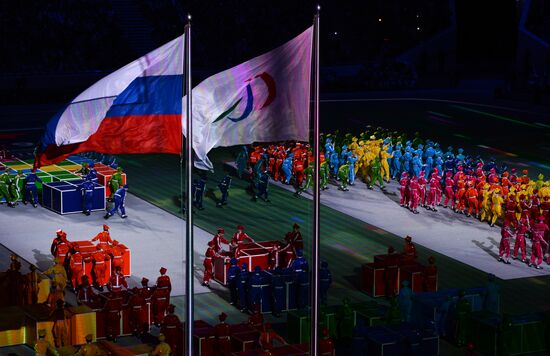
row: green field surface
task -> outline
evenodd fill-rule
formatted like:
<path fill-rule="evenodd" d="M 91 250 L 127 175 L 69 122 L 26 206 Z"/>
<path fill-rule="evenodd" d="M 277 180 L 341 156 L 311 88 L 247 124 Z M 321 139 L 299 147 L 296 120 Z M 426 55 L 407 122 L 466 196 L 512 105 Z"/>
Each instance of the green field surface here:
<path fill-rule="evenodd" d="M 236 225 L 243 224 L 248 234 L 258 240 L 280 240 L 296 221 L 300 226 L 304 237 L 306 258 L 310 249 L 311 201 L 274 186 L 270 186 L 270 204 L 259 200 L 255 204 L 246 190 L 247 182 L 234 176 L 229 196 L 229 205 L 218 209 L 215 204 L 220 195 L 217 184 L 224 175 L 223 161 L 234 160 L 235 149 L 217 149 L 210 155 L 215 165 L 215 173 L 208 174 L 207 187 L 204 202 L 205 210 L 193 212 L 195 225 L 213 234 L 218 226 L 226 229 L 226 235 L 231 236 Z M 344 295 L 354 301 L 371 299 L 358 289 L 359 269 L 361 264 L 372 261 L 374 255 L 385 253 L 390 244 L 400 251 L 403 244 L 402 238 L 322 205 L 321 212 L 321 259 L 327 261 L 333 274 L 333 284 L 329 293 L 329 304 L 339 304 Z M 179 196 L 181 181 L 179 157 L 167 155 L 125 155 L 118 158 L 128 175 L 129 191 L 171 213 L 181 216 Z M 502 295 L 502 311 L 514 314 L 548 309 L 547 295 L 550 285 L 550 276 L 503 281 L 499 281 Z M 419 260 L 425 264 L 430 255 L 436 256 L 439 273 L 439 289 L 475 287 L 485 285 L 486 273 L 435 252 L 425 247 L 417 245 Z"/>

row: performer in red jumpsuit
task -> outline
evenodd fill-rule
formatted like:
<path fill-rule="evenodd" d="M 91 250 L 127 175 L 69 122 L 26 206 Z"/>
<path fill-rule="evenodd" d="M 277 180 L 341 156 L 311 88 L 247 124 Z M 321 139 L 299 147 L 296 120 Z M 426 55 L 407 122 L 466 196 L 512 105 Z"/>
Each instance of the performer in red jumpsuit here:
<path fill-rule="evenodd" d="M 208 247 L 205 253 L 205 257 L 203 262 L 204 270 L 202 286 L 209 286 L 209 282 L 210 280 L 213 276 L 213 263 L 212 259 L 215 257 L 220 257 L 220 256 L 215 250 L 213 241 L 209 241 L 208 243 Z"/>
<path fill-rule="evenodd" d="M 231 240 L 231 244 L 230 246 L 232 251 L 233 251 L 239 247 L 245 240 L 250 241 L 248 242 L 252 243 L 256 241 L 253 239 L 244 232 L 244 226 L 242 225 L 237 225 L 237 230 L 234 234 Z"/>
<path fill-rule="evenodd" d="M 423 170 L 421 171 L 420 172 L 420 177 L 418 178 L 419 194 L 419 202 L 420 206 L 425 207 L 426 207 L 426 186 L 428 182 L 426 178 L 425 177 L 425 171 Z"/>
<path fill-rule="evenodd" d="M 437 267 L 435 264 L 435 257 L 431 256 L 428 259 L 428 266 L 424 267 L 424 291 L 427 292 L 433 292 L 437 291 Z"/>
<path fill-rule="evenodd" d="M 542 216 L 543 216 L 547 225 L 550 224 L 550 197 L 544 197 L 543 200 L 540 205 L 541 215 Z"/>
<path fill-rule="evenodd" d="M 56 232 L 56 236 L 53 240 L 51 246 L 51 253 L 54 257 L 56 254 L 55 252 L 57 247 L 60 244 L 69 244 L 66 233 L 60 229 L 59 228 Z"/>
<path fill-rule="evenodd" d="M 400 186 L 400 196 L 401 194 L 400 202 L 400 206 L 403 207 L 408 206 L 408 189 L 409 181 L 408 174 L 407 172 L 403 172 L 401 176 L 401 178 L 399 182 Z"/>
<path fill-rule="evenodd" d="M 134 287 L 131 291 L 132 293 L 128 301 L 129 309 L 130 307 L 129 316 L 129 322 L 132 332 L 135 336 L 139 336 L 143 334 L 148 331 L 148 328 L 144 328 L 144 324 L 146 325 L 148 321 L 147 319 L 143 320 L 142 317 L 144 308 L 147 308 L 145 301 L 138 288 Z"/>
<path fill-rule="evenodd" d="M 456 205 L 455 206 L 455 211 L 459 213 L 464 213 L 465 205 L 465 194 L 466 192 L 465 183 L 463 180 L 459 179 L 456 183 L 457 187 L 457 190 L 455 196 Z"/>
<path fill-rule="evenodd" d="M 227 245 L 230 243 L 224 237 L 224 229 L 222 228 L 218 228 L 217 230 L 217 234 L 215 235 L 211 241 L 214 244 L 213 247 L 216 253 L 219 253 L 222 249 L 222 243 Z"/>
<path fill-rule="evenodd" d="M 404 263 L 413 264 L 416 260 L 417 256 L 416 249 L 414 243 L 412 243 L 412 237 L 407 235 L 405 238 L 405 244 L 403 250 L 403 261 Z"/>
<path fill-rule="evenodd" d="M 532 251 L 530 261 L 530 266 L 534 267 L 538 269 L 542 269 L 541 265 L 544 253 L 544 247 L 548 246 L 548 244 L 544 238 L 549 229 L 548 225 L 544 223 L 544 218 L 541 216 L 539 216 L 538 222 L 532 226 L 531 233 L 532 231 Z"/>
<path fill-rule="evenodd" d="M 286 342 L 282 337 L 272 330 L 271 325 L 270 323 L 265 323 L 264 326 L 263 330 L 260 335 L 259 342 L 261 349 L 270 351 L 273 350 L 273 341 L 277 341 L 283 345 L 287 343 Z"/>
<path fill-rule="evenodd" d="M 468 204 L 468 213 L 467 215 L 468 217 L 472 215 L 473 211 L 475 211 L 475 217 L 479 219 L 479 210 L 478 197 L 478 193 L 473 184 L 473 182 L 469 183 L 468 188 L 466 191 L 466 197 Z"/>
<path fill-rule="evenodd" d="M 521 218 L 526 218 L 531 226 L 533 224 L 536 222 L 531 219 L 531 202 L 527 200 L 527 197 L 523 194 L 521 194 L 520 197 L 519 205 L 521 212 Z"/>
<path fill-rule="evenodd" d="M 296 180 L 296 184 L 299 188 L 301 186 L 304 179 L 304 160 L 302 156 L 296 156 L 295 154 L 295 159 L 293 163 L 293 173 Z"/>
<path fill-rule="evenodd" d="M 286 234 L 285 237 L 286 242 L 291 244 L 294 251 L 294 253 L 298 250 L 303 250 L 304 246 L 303 245 L 303 239 L 301 234 L 299 225 L 295 223 L 293 226 L 293 231 Z"/>
<path fill-rule="evenodd" d="M 515 227 L 517 226 L 517 219 L 516 214 L 518 209 L 516 199 L 515 201 L 515 196 L 513 193 L 509 194 L 508 198 L 504 206 L 504 224 L 509 224 Z"/>
<path fill-rule="evenodd" d="M 183 325 L 178 316 L 174 314 L 175 310 L 175 306 L 172 304 L 170 304 L 167 309 L 167 314 L 162 321 L 161 326 L 161 332 L 165 335 L 166 339 L 166 343 L 170 344 L 171 350 L 173 355 L 177 355 L 182 354 L 182 350 L 179 348 L 182 332 Z"/>
<path fill-rule="evenodd" d="M 282 180 L 280 175 L 281 169 L 283 162 L 286 157 L 286 152 L 284 146 L 279 146 L 277 150 L 276 157 L 275 168 L 273 179 L 276 181 Z"/>
<path fill-rule="evenodd" d="M 74 290 L 76 290 L 80 284 L 84 272 L 83 267 L 83 258 L 80 252 L 76 252 L 71 254 L 69 263 L 71 283 Z"/>
<path fill-rule="evenodd" d="M 451 208 L 453 209 L 455 208 L 454 191 L 454 186 L 455 182 L 452 178 L 452 172 L 448 171 L 447 173 L 446 171 L 445 186 L 445 190 L 444 192 L 445 198 L 443 202 L 443 207 L 447 209 L 449 201 L 451 204 Z"/>
<path fill-rule="evenodd" d="M 417 178 L 416 176 L 413 176 L 409 184 L 409 195 L 410 199 L 409 204 L 409 208 L 414 214 L 418 214 L 419 192 L 419 188 Z"/>
<path fill-rule="evenodd" d="M 166 309 L 170 303 L 171 283 L 169 276 L 166 275 L 167 269 L 163 267 L 159 270 L 161 275 L 157 278 L 156 286 L 151 299 L 152 301 L 154 320 L 155 324 L 160 325 L 160 323 L 164 318 Z"/>
<path fill-rule="evenodd" d="M 217 350 L 217 355 L 224 356 L 230 356 L 231 354 L 230 326 L 225 322 L 228 316 L 224 313 L 220 313 L 219 318 L 220 323 L 216 324 L 214 328 L 216 338 L 216 343 L 214 349 Z"/>
<path fill-rule="evenodd" d="M 98 246 L 100 246 L 103 250 L 107 250 L 109 249 L 113 242 L 111 239 L 109 232 L 109 226 L 105 224 L 103 224 L 103 231 L 99 233 L 93 238 L 91 240 L 92 242 L 97 241 L 99 241 Z"/>
<path fill-rule="evenodd" d="M 96 299 L 96 295 L 91 286 L 89 282 L 88 276 L 84 275 L 81 280 L 81 283 L 78 288 L 77 293 L 77 299 L 78 303 L 90 306 L 94 305 Z"/>
<path fill-rule="evenodd" d="M 121 291 L 122 293 L 122 288 L 124 285 L 125 289 L 128 289 L 128 285 L 125 278 L 122 274 L 121 267 L 116 267 L 115 272 L 115 273 L 111 275 L 110 280 L 109 278 L 108 288 L 112 293 L 114 295 L 118 295 Z"/>
<path fill-rule="evenodd" d="M 439 205 L 441 197 L 441 191 L 440 178 L 437 174 L 436 172 L 433 172 L 429 182 L 428 203 L 428 209 L 430 210 L 437 211 L 436 206 Z"/>
<path fill-rule="evenodd" d="M 509 258 L 510 254 L 510 240 L 514 233 L 511 224 L 504 224 L 501 229 L 501 239 L 499 247 L 499 262 L 503 262 L 506 264 L 510 264 Z"/>
<path fill-rule="evenodd" d="M 104 286 L 107 282 L 106 271 L 106 261 L 110 258 L 102 251 L 100 246 L 98 245 L 96 251 L 91 255 L 91 261 L 93 261 L 92 275 L 94 279 L 94 283 L 100 288 Z M 89 262 L 90 258 L 87 258 Z"/>
<path fill-rule="evenodd" d="M 516 260 L 518 255 L 518 250 L 521 250 L 521 256 L 522 254 L 521 261 L 526 263 L 526 235 L 530 230 L 529 223 L 527 219 L 520 219 L 519 223 L 516 223 L 515 228 L 516 234 L 516 238 L 514 246 L 513 259 Z M 511 223 L 507 223 L 505 219 L 504 225 L 511 225 Z M 515 221 L 515 216 L 514 219 Z"/>
<path fill-rule="evenodd" d="M 538 196 L 538 190 L 534 189 L 532 194 L 530 203 L 531 203 L 530 213 L 532 221 L 537 221 L 539 216 L 541 215 L 540 212 L 540 200 Z"/>
<path fill-rule="evenodd" d="M 105 317 L 105 332 L 107 339 L 116 342 L 117 337 L 120 335 L 121 328 L 120 325 L 120 320 L 122 308 L 122 300 L 118 297 L 111 294 L 108 298 L 104 306 L 103 310 Z"/>
<path fill-rule="evenodd" d="M 125 252 L 125 250 L 120 246 L 118 241 L 114 239 L 112 246 L 109 251 L 109 253 L 111 256 L 111 268 L 113 272 L 118 268 L 122 269 L 124 265 L 124 261 L 123 256 Z"/>

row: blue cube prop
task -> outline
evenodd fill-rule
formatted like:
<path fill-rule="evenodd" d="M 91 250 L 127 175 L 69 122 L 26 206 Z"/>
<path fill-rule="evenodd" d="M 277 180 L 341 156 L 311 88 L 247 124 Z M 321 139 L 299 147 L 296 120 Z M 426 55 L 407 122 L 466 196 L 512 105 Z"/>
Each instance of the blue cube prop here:
<path fill-rule="evenodd" d="M 367 354 L 372 355 L 381 356 L 398 355 L 402 354 L 400 351 L 399 339 L 401 338 L 396 334 L 383 327 L 370 327 L 367 336 Z"/>
<path fill-rule="evenodd" d="M 82 212 L 83 208 L 83 203 L 81 191 L 78 186 L 82 183 L 82 180 L 75 180 L 73 181 L 65 181 L 48 183 L 44 183 L 43 188 L 43 206 L 62 215 L 65 214 Z M 92 211 L 104 211 L 106 207 L 105 202 L 105 187 L 95 184 L 94 187 Z"/>

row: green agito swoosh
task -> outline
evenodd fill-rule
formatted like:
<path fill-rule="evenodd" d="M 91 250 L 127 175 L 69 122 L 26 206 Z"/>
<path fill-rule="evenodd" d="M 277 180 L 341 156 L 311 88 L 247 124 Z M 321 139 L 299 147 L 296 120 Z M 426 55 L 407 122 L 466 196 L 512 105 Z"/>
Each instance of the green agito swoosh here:
<path fill-rule="evenodd" d="M 217 117 L 212 123 L 214 123 L 221 120 L 225 117 L 235 109 L 242 99 L 242 97 L 237 101 L 232 105 L 232 106 Z"/>

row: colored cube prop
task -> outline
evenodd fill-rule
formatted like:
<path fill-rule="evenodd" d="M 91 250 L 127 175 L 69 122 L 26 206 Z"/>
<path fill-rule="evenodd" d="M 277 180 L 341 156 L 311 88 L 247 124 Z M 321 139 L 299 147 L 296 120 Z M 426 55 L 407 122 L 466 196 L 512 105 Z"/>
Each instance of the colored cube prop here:
<path fill-rule="evenodd" d="M 311 323 L 310 312 L 303 310 L 298 310 L 294 311 L 290 311 L 287 315 L 287 325 L 288 341 L 291 343 L 306 343 L 310 341 L 310 325 Z M 319 318 L 319 334 L 325 328 L 327 328 L 331 337 L 335 338 L 337 334 L 337 322 L 336 318 L 338 314 L 337 308 L 331 307 L 333 308 L 324 308 L 320 313 Z"/>
<path fill-rule="evenodd" d="M 390 332 L 384 327 L 374 327 L 369 330 L 367 337 L 367 355 L 385 356 L 394 355 L 398 355 L 402 354 L 400 351 L 398 341 L 399 343 L 399 337 L 397 334 Z"/>
<path fill-rule="evenodd" d="M 203 356 L 214 356 L 215 340 L 215 331 L 213 327 L 209 325 L 199 327 L 195 324 L 194 331 L 194 355 Z"/>
<path fill-rule="evenodd" d="M 232 333 L 231 338 L 232 350 L 237 352 L 244 351 L 251 351 L 257 349 L 259 346 L 258 341 L 260 336 L 260 332 L 256 330 L 247 331 L 233 334 Z"/>
<path fill-rule="evenodd" d="M 548 327 L 542 314 L 530 314 L 515 316 L 504 318 L 502 325 L 502 330 L 500 336 L 504 349 L 500 353 L 512 356 L 512 355 L 537 354 L 548 353 L 546 342 L 545 334 Z"/>
<path fill-rule="evenodd" d="M 80 345 L 86 343 L 85 336 L 88 334 L 96 335 L 96 313 L 92 309 L 87 306 L 76 306 L 72 307 L 67 308 L 70 315 L 71 315 L 70 320 L 71 329 L 70 333 L 71 345 Z"/>
<path fill-rule="evenodd" d="M 387 283 L 386 278 L 386 268 L 379 266 L 374 263 L 368 263 L 362 265 L 361 270 L 361 290 L 365 291 L 369 295 L 373 297 L 378 297 L 386 295 L 386 287 Z M 395 288 L 398 288 L 398 278 L 395 282 Z M 399 275 L 399 269 L 396 270 L 397 276 Z"/>
<path fill-rule="evenodd" d="M 484 311 L 470 313 L 467 324 L 467 330 L 468 340 L 472 341 L 476 347 L 476 351 L 484 355 L 491 356 L 498 356 L 498 347 L 499 327 L 501 323 L 501 319 L 500 315 Z"/>
<path fill-rule="evenodd" d="M 43 193 L 42 191 L 43 201 L 43 205 L 47 208 L 60 214 L 77 213 L 83 211 L 83 202 L 81 192 L 79 188 L 80 180 L 75 180 L 73 181 L 62 181 L 43 184 Z M 99 185 L 95 185 L 94 188 L 92 211 L 105 211 L 105 197 L 104 192 L 105 188 Z"/>
<path fill-rule="evenodd" d="M 357 319 L 362 319 L 366 327 L 382 325 L 386 324 L 387 307 L 384 306 L 375 302 L 364 303 L 352 304 L 352 308 L 355 310 Z"/>
<path fill-rule="evenodd" d="M 26 343 L 26 337 L 27 333 L 26 326 L 26 317 L 24 312 L 20 309 L 16 307 L 4 307 L 0 309 L 0 315 L 2 316 L 0 319 L 0 347 L 12 346 Z"/>
<path fill-rule="evenodd" d="M 414 293 L 423 292 L 424 290 L 424 270 L 423 266 L 418 264 L 412 265 L 404 266 L 400 268 L 400 281 L 401 283 L 406 280 L 409 281 L 409 285 Z"/>

